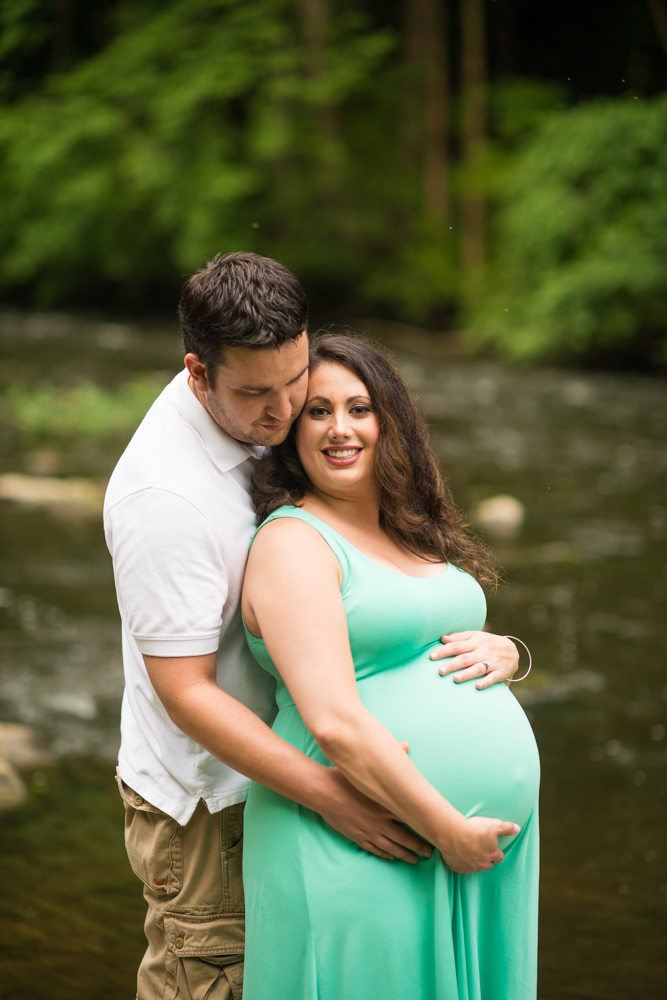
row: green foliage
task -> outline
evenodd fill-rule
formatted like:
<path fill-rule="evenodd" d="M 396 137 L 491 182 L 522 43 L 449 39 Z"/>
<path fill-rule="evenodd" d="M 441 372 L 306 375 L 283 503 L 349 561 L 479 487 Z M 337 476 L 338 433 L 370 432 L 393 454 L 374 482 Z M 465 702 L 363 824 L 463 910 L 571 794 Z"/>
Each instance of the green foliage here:
<path fill-rule="evenodd" d="M 33 55 L 48 41 L 51 29 L 48 6 L 45 0 L 0 0 L 0 92 L 11 96 L 15 89 L 18 67 L 28 58 Z"/>
<path fill-rule="evenodd" d="M 129 436 L 137 427 L 161 390 L 155 379 L 144 375 L 130 380 L 115 391 L 109 391 L 92 382 L 82 382 L 71 388 L 63 388 L 48 384 L 33 386 L 11 384 L 0 398 L 0 412 L 5 423 L 30 439 L 69 438 L 99 440 Z"/>
<path fill-rule="evenodd" d="M 525 139 L 533 130 L 541 124 L 546 115 L 565 107 L 565 94 L 562 87 L 552 83 L 526 78 L 507 77 L 496 83 L 490 89 L 489 98 L 491 123 L 494 133 L 506 144 L 514 144 Z"/>
<path fill-rule="evenodd" d="M 375 263 L 362 286 L 364 293 L 370 302 L 387 306 L 401 318 L 414 322 L 426 322 L 444 306 L 455 304 L 460 287 L 460 276 L 457 259 L 458 247 L 455 238 L 437 238 L 431 233 L 417 231 L 402 247 L 398 247 L 393 255 Z"/>
<path fill-rule="evenodd" d="M 120 35 L 102 51 L 67 74 L 51 78 L 43 90 L 0 111 L 0 183 L 3 193 L 0 221 L 0 283 L 7 287 L 33 287 L 38 302 L 53 303 L 108 288 L 121 289 L 128 301 L 143 299 L 166 282 L 178 287 L 183 276 L 218 251 L 242 248 L 274 253 L 306 274 L 330 269 L 349 276 L 360 232 L 378 226 L 372 179 L 356 142 L 369 143 L 374 129 L 363 135 L 358 122 L 360 104 L 371 101 L 372 77 L 394 42 L 387 31 L 370 31 L 357 15 L 341 14 L 332 25 L 328 45 L 309 53 L 288 0 L 173 0 Z M 347 103 L 350 115 L 337 114 Z"/>
<path fill-rule="evenodd" d="M 582 355 L 641 337 L 654 344 L 664 337 L 667 290 L 667 98 L 642 101 L 624 100 L 594 102 L 550 115 L 526 145 L 505 181 L 495 243 L 495 265 L 488 293 L 471 319 L 474 340 L 496 346 L 509 358 L 526 359 Z"/>
<path fill-rule="evenodd" d="M 665 117 L 665 101 L 608 100 L 566 109 L 564 91 L 556 85 L 523 78 L 496 79 L 489 87 L 490 141 L 474 169 L 452 159 L 450 217 L 436 226 L 424 211 L 424 137 L 414 67 L 408 72 L 394 31 L 377 25 L 355 0 L 313 0 L 308 9 L 321 19 L 316 25 L 294 0 L 139 0 L 130 6 L 103 0 L 93 9 L 76 6 L 85 39 L 71 40 L 59 72 L 44 72 L 60 9 L 42 0 L 0 0 L 0 290 L 38 305 L 112 303 L 128 308 L 173 302 L 183 278 L 220 250 L 249 249 L 276 257 L 296 270 L 311 294 L 365 311 L 379 309 L 410 322 L 458 321 L 465 286 L 461 273 L 461 200 L 470 192 L 487 200 L 489 268 L 478 288 L 479 304 L 464 317 L 473 342 L 490 345 L 510 358 L 574 357 L 633 340 L 654 344 L 664 331 Z M 460 107 L 455 97 L 453 132 L 460 131 Z M 93 13 L 99 22 L 99 44 L 93 44 Z"/>

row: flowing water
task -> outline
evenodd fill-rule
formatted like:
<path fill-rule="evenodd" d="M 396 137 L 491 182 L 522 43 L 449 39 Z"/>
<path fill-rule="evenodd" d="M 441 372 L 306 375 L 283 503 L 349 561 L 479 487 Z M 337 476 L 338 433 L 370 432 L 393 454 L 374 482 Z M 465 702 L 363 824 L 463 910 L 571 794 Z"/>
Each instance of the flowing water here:
<path fill-rule="evenodd" d="M 514 369 L 443 354 L 423 339 L 395 350 L 403 375 L 421 400 L 458 503 L 473 515 L 480 500 L 503 493 L 518 499 L 526 510 L 522 526 L 488 537 L 505 570 L 506 581 L 488 601 L 491 630 L 521 637 L 532 650 L 534 667 L 529 679 L 513 688 L 531 717 L 543 761 L 540 998 L 658 999 L 665 995 L 667 890 L 666 794 L 667 790 L 667 629 L 664 612 L 667 589 L 667 383 L 633 375 L 595 375 L 548 369 Z M 28 724 L 37 730 L 54 760 L 24 775 L 30 792 L 27 804 L 0 817 L 0 927 L 11 946 L 0 959 L 0 996 L 26 1000 L 129 996 L 142 943 L 140 890 L 123 858 L 121 809 L 112 791 L 122 680 L 118 621 L 110 562 L 105 548 L 97 497 L 129 432 L 135 414 L 181 365 L 177 332 L 61 317 L 5 314 L 0 319 L 3 430 L 0 445 L 0 512 L 0 720 Z M 86 500 L 24 494 L 28 485 L 76 477 L 88 479 Z"/>

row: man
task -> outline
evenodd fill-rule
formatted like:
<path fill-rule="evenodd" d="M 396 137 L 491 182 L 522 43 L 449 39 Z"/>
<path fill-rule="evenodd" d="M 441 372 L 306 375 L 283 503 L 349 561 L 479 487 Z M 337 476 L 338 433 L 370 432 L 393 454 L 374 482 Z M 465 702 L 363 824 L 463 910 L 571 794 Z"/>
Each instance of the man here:
<path fill-rule="evenodd" d="M 308 356 L 306 298 L 296 277 L 283 264 L 254 254 L 234 253 L 216 258 L 184 284 L 179 309 L 187 366 L 158 397 L 121 458 L 109 483 L 105 504 L 105 533 L 113 560 L 122 625 L 126 686 L 122 711 L 118 779 L 126 810 L 126 844 L 132 869 L 144 883 L 148 947 L 138 973 L 138 1000 L 175 997 L 185 1000 L 240 1000 L 242 988 L 244 923 L 241 857 L 244 802 L 250 778 L 321 814 L 335 829 L 379 857 L 413 862 L 432 849 L 346 782 L 336 769 L 320 765 L 280 739 L 269 727 L 275 712 L 273 683 L 246 649 L 239 607 L 243 573 L 254 520 L 247 489 L 257 449 L 283 441 L 306 400 Z"/>

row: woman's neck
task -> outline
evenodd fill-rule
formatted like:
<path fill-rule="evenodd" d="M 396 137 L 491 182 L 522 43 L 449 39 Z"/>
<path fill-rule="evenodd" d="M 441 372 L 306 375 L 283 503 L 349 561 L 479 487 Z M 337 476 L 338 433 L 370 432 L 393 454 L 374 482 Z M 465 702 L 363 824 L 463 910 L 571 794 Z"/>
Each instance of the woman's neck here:
<path fill-rule="evenodd" d="M 379 518 L 380 510 L 379 499 L 374 495 L 369 495 L 357 497 L 337 497 L 314 488 L 311 493 L 307 494 L 303 501 L 305 509 L 317 516 L 318 510 L 322 513 L 326 512 L 358 529 L 368 532 L 378 531 L 379 527 Z"/>

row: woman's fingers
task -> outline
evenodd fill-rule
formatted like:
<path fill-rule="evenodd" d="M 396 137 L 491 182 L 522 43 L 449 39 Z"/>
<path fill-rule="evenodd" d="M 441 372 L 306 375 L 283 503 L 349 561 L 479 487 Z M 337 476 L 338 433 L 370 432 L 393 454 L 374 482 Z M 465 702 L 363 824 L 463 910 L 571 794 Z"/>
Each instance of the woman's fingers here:
<path fill-rule="evenodd" d="M 458 683 L 487 675 L 491 672 L 487 667 L 486 663 L 476 660 L 462 671 L 454 675 L 454 681 Z"/>
<path fill-rule="evenodd" d="M 485 673 L 488 679 L 477 685 L 480 689 L 511 678 L 517 670 L 519 658 L 515 643 L 505 637 L 485 632 L 476 632 L 458 633 L 441 637 L 441 646 L 429 654 L 432 660 L 447 660 L 440 670 L 442 676 L 455 672 L 455 681 L 460 682 L 470 680 Z M 490 669 L 480 667 L 486 663 L 490 664 Z"/>
<path fill-rule="evenodd" d="M 498 821 L 498 831 L 497 836 L 514 836 L 521 832 L 520 826 L 513 822 L 509 821 Z"/>
<path fill-rule="evenodd" d="M 488 672 L 484 671 L 484 674 L 480 680 L 475 685 L 477 689 L 481 690 L 490 687 L 499 682 L 505 680 L 505 674 L 501 672 L 491 670 Z"/>
<path fill-rule="evenodd" d="M 459 683 L 479 678 L 486 677 L 485 681 L 477 684 L 478 688 L 491 686 L 499 680 L 504 679 L 504 673 L 488 668 L 484 661 L 480 661 L 478 653 L 472 653 L 465 656 L 458 657 L 455 661 L 441 666 L 438 671 L 441 677 L 458 670 L 454 675 L 454 682 Z"/>
<path fill-rule="evenodd" d="M 454 657 L 461 654 L 472 651 L 474 648 L 470 642 L 460 641 L 456 641 L 437 647 L 430 652 L 430 659 L 437 660 Z"/>
<path fill-rule="evenodd" d="M 498 838 L 502 836 L 514 836 L 520 832 L 520 827 L 514 822 L 475 816 L 466 819 L 463 836 L 457 843 L 457 854 L 452 856 L 467 865 L 474 866 L 479 870 L 490 870 L 494 864 L 500 864 L 504 858 L 504 854 L 498 844 Z"/>
<path fill-rule="evenodd" d="M 457 874 L 475 874 L 482 871 L 489 870 L 494 865 L 471 864 L 467 862 L 455 855 L 440 854 L 446 866 L 453 872 Z"/>
<path fill-rule="evenodd" d="M 447 673 L 466 667 L 480 658 L 478 652 L 471 650 L 461 650 L 447 659 L 442 665 L 440 669 Z"/>

